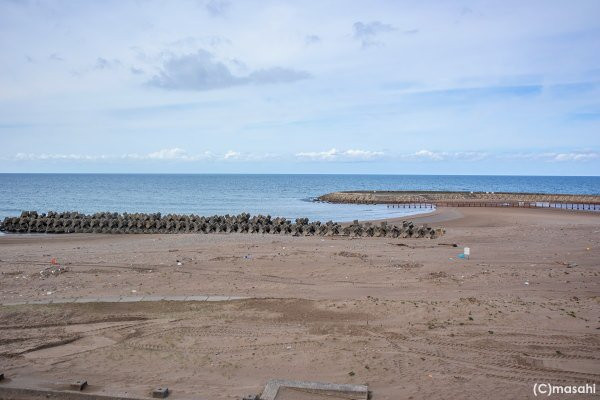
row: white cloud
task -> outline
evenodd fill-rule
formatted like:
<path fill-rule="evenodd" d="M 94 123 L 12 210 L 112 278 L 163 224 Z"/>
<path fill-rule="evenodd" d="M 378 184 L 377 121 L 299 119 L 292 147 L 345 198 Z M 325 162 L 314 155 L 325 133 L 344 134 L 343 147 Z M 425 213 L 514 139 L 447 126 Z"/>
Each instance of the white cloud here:
<path fill-rule="evenodd" d="M 151 153 L 147 155 L 147 159 L 170 160 L 185 159 L 189 158 L 185 150 L 178 148 L 173 148 L 171 149 L 162 149 L 156 152 Z"/>
<path fill-rule="evenodd" d="M 138 153 L 127 154 L 120 156 L 108 156 L 107 158 L 121 159 L 126 160 L 139 160 L 162 161 L 197 161 L 212 158 L 212 153 L 207 152 L 197 155 L 191 155 L 186 151 L 180 148 L 165 148 L 157 151 L 145 154 L 136 154 Z"/>
<path fill-rule="evenodd" d="M 477 152 L 473 151 L 461 152 L 437 152 L 424 149 L 410 154 L 406 154 L 400 155 L 400 158 L 407 159 L 412 159 L 417 160 L 422 159 L 439 161 L 450 160 L 475 161 L 482 160 L 489 157 L 489 154 L 486 152 Z"/>
<path fill-rule="evenodd" d="M 318 152 L 300 152 L 296 154 L 296 156 L 301 158 L 316 159 L 327 160 L 334 159 L 337 153 L 337 149 L 332 149 L 328 151 Z"/>
<path fill-rule="evenodd" d="M 411 156 L 413 156 L 417 158 L 428 158 L 434 160 L 440 160 L 444 159 L 442 153 L 437 153 L 427 150 L 421 150 L 416 152 Z"/>
<path fill-rule="evenodd" d="M 238 159 L 241 155 L 241 153 L 235 151 L 229 150 L 223 157 L 223 159 L 227 160 L 234 159 Z"/>
<path fill-rule="evenodd" d="M 584 161 L 588 161 L 596 159 L 600 159 L 600 152 L 590 151 L 572 151 L 568 152 L 563 152 L 525 153 L 502 154 L 498 158 L 524 159 L 539 160 L 557 162 L 563 162 L 576 161 L 580 162 Z"/>
<path fill-rule="evenodd" d="M 13 159 L 17 161 L 27 161 L 42 160 L 40 161 L 48 160 L 64 160 L 87 161 L 102 160 L 109 159 L 111 156 L 101 155 L 96 155 L 74 154 L 56 154 L 42 153 L 38 154 L 32 153 L 17 153 Z"/>
<path fill-rule="evenodd" d="M 353 149 L 349 149 L 343 153 L 343 155 L 351 158 L 368 159 L 376 158 L 384 155 L 384 152 Z"/>
<path fill-rule="evenodd" d="M 173 148 L 165 148 L 157 151 L 144 154 L 135 153 L 131 153 L 119 155 L 100 155 L 78 154 L 17 153 L 14 157 L 6 159 L 17 161 L 102 161 L 151 161 L 162 162 L 175 161 L 182 162 L 205 161 L 230 161 L 234 160 L 243 161 L 258 161 L 270 159 L 277 159 L 279 155 L 271 153 L 260 154 L 248 153 L 243 153 L 231 150 L 223 154 L 219 154 L 208 151 L 197 154 L 190 154 L 186 150 L 177 147 Z"/>
<path fill-rule="evenodd" d="M 553 159 L 556 161 L 585 161 L 600 158 L 600 153 L 596 152 L 572 152 L 570 153 L 560 153 L 555 155 Z"/>
<path fill-rule="evenodd" d="M 296 157 L 304 159 L 331 161 L 338 160 L 368 160 L 380 157 L 384 155 L 383 152 L 353 149 L 342 151 L 333 148 L 329 150 L 320 152 L 300 152 L 296 154 Z"/>

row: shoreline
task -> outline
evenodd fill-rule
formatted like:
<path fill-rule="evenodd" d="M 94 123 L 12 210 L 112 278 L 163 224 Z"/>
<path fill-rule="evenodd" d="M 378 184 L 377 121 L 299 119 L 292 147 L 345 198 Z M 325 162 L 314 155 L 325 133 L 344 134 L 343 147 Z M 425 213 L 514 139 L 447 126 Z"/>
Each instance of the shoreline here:
<path fill-rule="evenodd" d="M 411 221 L 415 223 L 422 224 L 442 223 L 448 221 L 459 219 L 465 216 L 461 211 L 466 210 L 474 210 L 478 209 L 489 210 L 497 210 L 501 213 L 517 213 L 526 211 L 538 213 L 541 215 L 548 213 L 549 216 L 558 214 L 567 216 L 572 215 L 579 215 L 600 216 L 599 212 L 591 210 L 570 210 L 555 208 L 536 208 L 490 207 L 455 207 L 449 206 L 447 207 L 438 207 L 433 211 L 410 215 L 408 215 L 403 218 L 392 218 L 365 220 L 364 222 L 376 223 L 381 222 L 396 223 L 404 221 Z"/>
<path fill-rule="evenodd" d="M 358 223 L 365 224 L 377 224 L 383 222 L 390 224 L 395 224 L 407 221 L 420 225 L 439 224 L 460 219 L 465 217 L 465 213 L 460 211 L 474 210 L 479 209 L 494 211 L 507 214 L 516 213 L 523 213 L 527 214 L 533 212 L 539 215 L 546 215 L 551 216 L 558 215 L 562 215 L 567 217 L 573 215 L 579 215 L 600 216 L 600 214 L 596 212 L 588 210 L 570 210 L 555 208 L 523 208 L 501 207 L 497 208 L 475 207 L 437 207 L 436 210 L 406 215 L 399 217 L 394 217 L 371 219 L 360 219 Z M 0 237 L 4 236 L 9 237 L 24 237 L 67 236 L 71 237 L 82 236 L 104 235 L 109 236 L 120 235 L 127 236 L 136 235 L 169 234 L 207 234 L 202 232 L 190 232 L 168 233 L 160 232 L 142 233 L 115 234 L 110 232 L 102 233 L 87 232 L 65 233 L 31 232 L 18 232 L 0 231 Z M 340 227 L 344 227 L 352 225 L 352 221 L 336 222 Z M 228 232 L 214 232 L 208 234 L 221 235 L 232 234 Z"/>

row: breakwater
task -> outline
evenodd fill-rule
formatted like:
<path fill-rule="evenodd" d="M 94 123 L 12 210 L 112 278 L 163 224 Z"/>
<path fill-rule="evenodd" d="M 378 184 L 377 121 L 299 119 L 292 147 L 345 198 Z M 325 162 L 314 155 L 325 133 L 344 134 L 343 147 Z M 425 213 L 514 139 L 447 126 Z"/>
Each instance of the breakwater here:
<path fill-rule="evenodd" d="M 7 217 L 0 225 L 0 231 L 15 233 L 49 233 L 58 234 L 81 233 L 120 234 L 180 233 L 196 233 L 201 234 L 224 233 L 273 234 L 303 236 L 333 236 L 414 238 L 436 238 L 444 233 L 444 228 L 434 228 L 424 225 L 418 226 L 409 221 L 404 221 L 398 224 L 359 222 L 355 221 L 351 224 L 342 225 L 331 221 L 325 223 L 311 222 L 306 218 L 299 218 L 293 221 L 283 218 L 259 215 L 255 216 L 245 213 L 233 216 L 228 215 L 206 217 L 202 216 L 169 214 L 164 216 L 159 213 L 150 214 L 136 213 L 98 213 L 87 215 L 76 212 L 51 212 L 39 214 L 35 211 L 25 211 L 18 217 Z"/>
<path fill-rule="evenodd" d="M 419 205 L 425 204 L 439 207 L 448 206 L 479 206 L 484 207 L 503 206 L 526 207 L 548 207 L 570 209 L 600 210 L 600 195 L 554 194 L 497 192 L 458 192 L 436 191 L 353 191 L 351 192 L 335 192 L 320 196 L 316 200 L 333 203 L 362 204 Z"/>

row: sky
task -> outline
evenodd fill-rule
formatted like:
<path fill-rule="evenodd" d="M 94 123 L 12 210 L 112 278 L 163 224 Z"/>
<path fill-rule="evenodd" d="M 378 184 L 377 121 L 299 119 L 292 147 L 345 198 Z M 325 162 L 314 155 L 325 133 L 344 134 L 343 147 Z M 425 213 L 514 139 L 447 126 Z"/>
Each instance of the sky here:
<path fill-rule="evenodd" d="M 534 175 L 600 175 L 600 0 L 491 1 L 365 1 L 175 0 L 171 1 L 115 0 L 83 1 L 0 0 L 0 172 L 242 173 L 483 174 Z"/>

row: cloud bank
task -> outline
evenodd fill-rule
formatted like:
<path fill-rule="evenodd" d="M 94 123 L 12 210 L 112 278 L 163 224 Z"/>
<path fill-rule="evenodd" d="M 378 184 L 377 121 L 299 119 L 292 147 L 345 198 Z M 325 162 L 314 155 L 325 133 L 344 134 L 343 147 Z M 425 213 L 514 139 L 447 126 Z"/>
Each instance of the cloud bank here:
<path fill-rule="evenodd" d="M 232 150 L 222 153 L 207 151 L 197 154 L 192 154 L 182 148 L 174 147 L 141 154 L 137 153 L 131 153 L 119 155 L 104 154 L 96 155 L 91 154 L 31 153 L 20 153 L 5 159 L 16 161 L 136 161 L 171 162 L 220 161 L 246 161 L 287 160 L 294 159 L 305 162 L 350 162 L 354 161 L 373 162 L 379 161 L 416 162 L 431 161 L 435 162 L 454 161 L 474 162 L 484 160 L 503 160 L 512 159 L 535 160 L 547 162 L 587 162 L 600 159 L 600 152 L 592 151 L 549 152 L 533 153 L 508 153 L 494 154 L 482 151 L 452 152 L 438 152 L 425 149 L 410 153 L 387 153 L 383 151 L 356 149 L 339 150 L 335 148 L 323 151 L 298 152 L 292 155 L 284 153 L 261 153 L 241 152 Z"/>
<path fill-rule="evenodd" d="M 231 159 L 231 151 L 221 155 L 207 151 L 200 154 L 190 154 L 186 151 L 180 148 L 166 148 L 152 152 L 143 154 L 135 153 L 121 154 L 123 155 L 107 154 L 96 155 L 86 154 L 62 154 L 58 153 L 54 154 L 44 153 L 18 153 L 12 159 L 16 161 L 44 161 L 48 160 L 53 161 L 105 161 L 109 162 L 120 161 L 149 161 L 164 162 L 168 161 L 187 162 L 207 160 L 224 160 Z"/>

